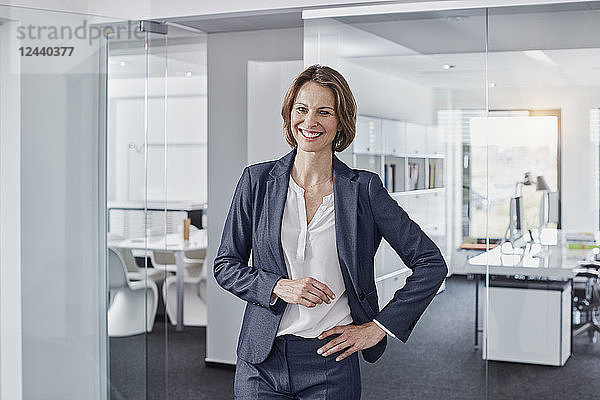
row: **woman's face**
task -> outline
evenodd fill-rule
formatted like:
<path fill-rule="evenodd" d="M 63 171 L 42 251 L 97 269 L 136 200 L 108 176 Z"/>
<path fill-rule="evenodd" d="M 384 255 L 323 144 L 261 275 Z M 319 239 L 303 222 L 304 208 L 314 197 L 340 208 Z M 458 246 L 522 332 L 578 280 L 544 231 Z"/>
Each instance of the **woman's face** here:
<path fill-rule="evenodd" d="M 336 135 L 337 131 L 341 129 L 336 113 L 335 106 L 335 99 L 332 90 L 315 82 L 309 81 L 304 84 L 298 92 L 293 105 L 291 113 L 291 125 L 293 135 L 298 145 L 298 149 L 307 152 L 312 152 L 317 153 L 325 151 L 332 152 L 332 143 Z"/>

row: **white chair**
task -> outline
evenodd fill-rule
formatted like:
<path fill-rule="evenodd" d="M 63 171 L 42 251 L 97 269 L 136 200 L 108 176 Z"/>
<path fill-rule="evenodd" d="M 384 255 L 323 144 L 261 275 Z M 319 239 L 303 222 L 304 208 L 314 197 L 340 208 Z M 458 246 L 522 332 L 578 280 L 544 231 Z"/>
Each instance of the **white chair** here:
<path fill-rule="evenodd" d="M 125 263 L 127 270 L 127 276 L 130 281 L 139 280 L 145 280 L 147 278 L 152 280 L 159 286 L 165 279 L 169 275 L 165 272 L 149 266 L 145 269 L 138 266 L 134 256 L 132 250 L 127 248 L 112 248 L 119 253 Z M 125 240 L 122 236 L 108 232 L 108 242 L 114 241 Z"/>
<path fill-rule="evenodd" d="M 108 275 L 109 287 L 108 332 L 109 336 L 113 337 L 134 335 L 152 331 L 158 305 L 158 290 L 155 282 L 151 280 L 131 281 L 127 278 L 127 271 L 125 262 L 117 250 L 109 247 L 108 252 L 108 262 L 109 268 Z"/>
<path fill-rule="evenodd" d="M 184 285 L 184 326 L 206 326 L 207 316 L 207 310 L 205 300 L 205 295 L 206 282 L 205 271 L 203 267 L 206 254 L 206 250 L 184 251 L 185 256 Z M 177 297 L 176 276 L 169 276 L 166 279 L 162 289 L 162 293 L 169 319 L 173 325 L 177 325 Z M 151 254 L 151 261 L 155 268 L 171 272 L 177 272 L 176 260 L 173 252 L 165 252 L 153 251 Z"/>
<path fill-rule="evenodd" d="M 127 248 L 120 248 L 117 249 L 124 261 L 127 269 L 127 273 L 129 280 L 145 280 L 146 278 L 153 280 L 158 286 L 170 275 L 169 272 L 149 266 L 145 268 L 139 267 L 131 250 Z"/>

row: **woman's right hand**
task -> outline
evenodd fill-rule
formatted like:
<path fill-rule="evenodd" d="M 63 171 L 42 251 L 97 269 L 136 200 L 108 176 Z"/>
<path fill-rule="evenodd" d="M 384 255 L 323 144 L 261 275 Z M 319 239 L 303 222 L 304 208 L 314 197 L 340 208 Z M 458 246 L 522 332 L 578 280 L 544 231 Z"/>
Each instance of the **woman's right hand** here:
<path fill-rule="evenodd" d="M 276 284 L 272 293 L 287 303 L 294 304 L 298 304 L 310 308 L 314 307 L 318 304 L 325 302 L 328 304 L 335 298 L 335 295 L 327 285 L 311 277 L 297 279 L 280 279 Z"/>

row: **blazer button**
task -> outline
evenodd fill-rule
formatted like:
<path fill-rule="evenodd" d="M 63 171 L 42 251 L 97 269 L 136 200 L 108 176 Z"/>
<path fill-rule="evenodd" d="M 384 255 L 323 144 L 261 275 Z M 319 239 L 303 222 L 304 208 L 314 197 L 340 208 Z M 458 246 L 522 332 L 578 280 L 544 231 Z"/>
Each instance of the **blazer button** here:
<path fill-rule="evenodd" d="M 365 294 L 361 292 L 359 295 L 360 302 L 361 300 L 362 302 L 365 298 Z"/>

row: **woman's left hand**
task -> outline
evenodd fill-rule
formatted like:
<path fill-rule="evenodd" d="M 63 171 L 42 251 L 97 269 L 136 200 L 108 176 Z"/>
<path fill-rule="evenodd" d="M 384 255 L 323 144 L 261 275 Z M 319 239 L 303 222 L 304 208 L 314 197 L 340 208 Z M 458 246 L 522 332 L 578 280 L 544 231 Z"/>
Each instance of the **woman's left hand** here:
<path fill-rule="evenodd" d="M 357 351 L 369 348 L 375 345 L 385 337 L 386 333 L 372 321 L 365 324 L 359 325 L 351 325 L 337 326 L 321 333 L 317 338 L 322 339 L 331 335 L 340 334 L 338 336 L 327 343 L 317 350 L 317 353 L 325 356 L 345 350 L 343 353 L 336 357 L 336 361 L 340 361 Z"/>

